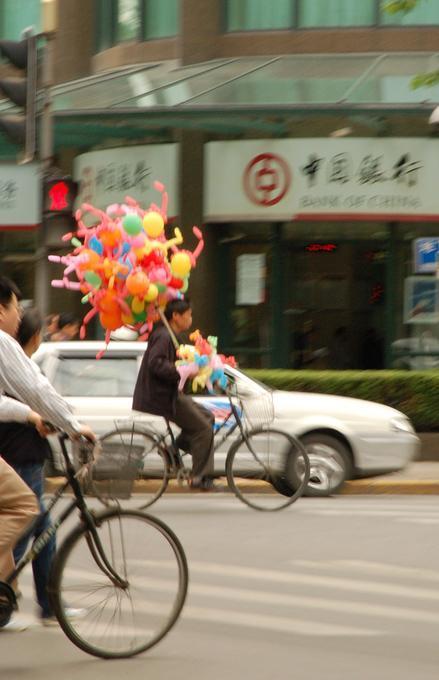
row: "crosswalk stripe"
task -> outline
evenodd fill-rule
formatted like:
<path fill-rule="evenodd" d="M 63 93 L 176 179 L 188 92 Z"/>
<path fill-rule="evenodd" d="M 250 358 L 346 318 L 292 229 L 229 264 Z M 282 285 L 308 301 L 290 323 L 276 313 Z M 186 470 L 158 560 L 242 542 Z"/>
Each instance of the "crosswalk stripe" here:
<path fill-rule="evenodd" d="M 352 626 L 346 626 L 333 623 L 324 623 L 289 617 L 268 615 L 255 612 L 247 613 L 234 610 L 185 605 L 182 612 L 182 618 L 188 620 L 209 623 L 260 629 L 283 633 L 299 635 L 332 637 L 337 636 L 376 636 L 385 634 L 382 630 Z M 165 611 L 160 603 L 148 602 L 149 603 L 136 602 L 136 612 L 142 612 L 146 614 L 161 614 Z M 134 633 L 141 635 L 142 631 L 140 626 L 128 629 L 124 626 L 125 633 Z M 100 635 L 102 631 L 98 628 L 92 631 L 94 635 Z M 28 595 L 29 587 L 25 586 L 23 590 L 24 594 Z M 165 587 L 169 587 L 169 582 L 164 581 Z M 81 628 L 81 620 L 77 627 Z M 92 635 L 90 630 L 88 636 Z"/>
<path fill-rule="evenodd" d="M 405 567 L 397 565 L 370 561 L 352 560 L 342 560 L 316 561 L 295 559 L 290 563 L 298 567 L 325 570 L 329 569 L 334 570 L 347 569 L 393 577 L 412 578 L 419 580 L 421 578 L 428 581 L 439 582 L 439 573 L 435 571 L 421 568 L 411 567 Z"/>
<path fill-rule="evenodd" d="M 295 572 L 284 572 L 273 570 L 256 569 L 249 567 L 243 567 L 225 564 L 202 562 L 190 562 L 190 572 L 202 573 L 210 575 L 226 576 L 265 581 L 273 581 L 279 583 L 289 583 L 295 585 L 308 585 L 316 587 L 331 588 L 348 591 L 380 594 L 386 596 L 406 597 L 412 599 L 439 600 L 439 591 L 412 586 L 408 587 L 395 584 L 383 583 L 373 581 L 355 580 L 329 576 L 325 577 Z M 142 561 L 146 564 L 153 564 L 162 568 L 169 568 L 172 563 L 150 560 L 152 561 Z"/>

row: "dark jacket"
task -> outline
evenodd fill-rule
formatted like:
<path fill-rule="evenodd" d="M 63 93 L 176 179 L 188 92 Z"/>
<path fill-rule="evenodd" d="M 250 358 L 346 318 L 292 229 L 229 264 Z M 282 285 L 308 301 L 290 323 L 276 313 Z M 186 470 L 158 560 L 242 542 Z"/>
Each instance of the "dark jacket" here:
<path fill-rule="evenodd" d="M 48 441 L 44 438 L 40 436 L 34 426 L 15 422 L 0 422 L 0 455 L 13 467 L 26 464 L 42 464 L 46 458 L 50 456 L 50 447 Z"/>
<path fill-rule="evenodd" d="M 169 333 L 164 324 L 158 324 L 153 331 L 148 341 L 148 347 L 143 357 L 134 392 L 133 403 L 133 409 L 139 411 L 162 416 L 171 420 L 175 415 L 175 408 L 180 377 L 175 365 L 176 357 L 176 351 Z"/>

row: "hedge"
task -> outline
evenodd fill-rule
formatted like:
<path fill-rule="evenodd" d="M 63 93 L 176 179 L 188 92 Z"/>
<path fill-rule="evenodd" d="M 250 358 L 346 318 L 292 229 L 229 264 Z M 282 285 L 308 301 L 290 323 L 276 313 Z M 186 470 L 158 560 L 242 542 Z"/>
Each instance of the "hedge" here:
<path fill-rule="evenodd" d="M 300 371 L 277 369 L 248 369 L 245 373 L 276 389 L 292 391 L 317 392 L 358 398 L 377 402 L 391 406 L 401 411 L 409 417 L 417 431 L 439 431 L 439 371 L 400 371 L 396 370 L 380 371 Z"/>

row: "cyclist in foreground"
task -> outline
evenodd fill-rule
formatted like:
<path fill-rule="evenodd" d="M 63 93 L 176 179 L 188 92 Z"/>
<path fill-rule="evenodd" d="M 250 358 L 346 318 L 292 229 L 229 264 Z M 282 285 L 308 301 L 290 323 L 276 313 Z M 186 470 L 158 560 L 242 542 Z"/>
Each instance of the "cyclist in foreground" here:
<path fill-rule="evenodd" d="M 27 414 L 34 412 L 34 420 L 41 435 L 45 433 L 42 420 L 47 421 L 65 432 L 72 438 L 82 435 L 93 441 L 97 438 L 89 427 L 79 423 L 72 413 L 69 405 L 56 391 L 23 350 L 15 339 L 20 322 L 21 312 L 19 302 L 21 294 L 17 286 L 7 277 L 0 276 L 0 395 L 5 394 L 17 400 L 16 408 Z M 0 541 L 0 559 L 5 559 L 5 550 Z M 1 477 L 0 480 L 0 511 L 4 500 L 1 489 Z M 10 419 L 25 421 L 29 416 L 17 418 L 13 414 Z M 4 536 L 4 523 L 1 530 Z"/>
<path fill-rule="evenodd" d="M 142 360 L 135 388 L 132 409 L 161 416 L 181 427 L 181 432 L 176 441 L 177 446 L 191 454 L 193 461 L 191 488 L 207 491 L 223 490 L 213 482 L 213 415 L 187 395 L 177 389 L 180 377 L 175 365 L 176 349 L 172 338 L 164 323 L 157 323 L 149 338 L 147 349 Z M 173 333 L 177 336 L 181 333 L 188 331 L 192 324 L 192 310 L 188 299 L 173 299 L 165 306 L 164 314 Z"/>

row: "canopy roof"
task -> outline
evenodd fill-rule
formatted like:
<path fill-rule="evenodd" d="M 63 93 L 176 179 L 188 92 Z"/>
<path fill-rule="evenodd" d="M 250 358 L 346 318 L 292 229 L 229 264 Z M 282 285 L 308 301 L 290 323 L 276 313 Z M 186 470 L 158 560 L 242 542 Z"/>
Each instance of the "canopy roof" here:
<path fill-rule="evenodd" d="M 327 135 L 332 127 L 355 123 L 359 134 L 383 134 L 383 122 L 390 117 L 400 125 L 407 124 L 407 113 L 412 116 L 409 130 L 398 130 L 397 134 L 428 135 L 428 114 L 439 101 L 439 86 L 412 90 L 411 83 L 413 75 L 439 69 L 439 53 L 319 54 L 219 59 L 185 67 L 174 61 L 136 65 L 62 84 L 53 88 L 53 108 L 55 119 L 55 146 L 87 147 L 170 137 L 176 129 L 194 129 L 217 135 L 232 135 L 253 134 L 268 136 Z M 9 109 L 8 101 L 0 103 L 1 114 Z"/>

